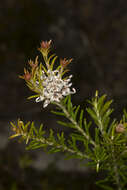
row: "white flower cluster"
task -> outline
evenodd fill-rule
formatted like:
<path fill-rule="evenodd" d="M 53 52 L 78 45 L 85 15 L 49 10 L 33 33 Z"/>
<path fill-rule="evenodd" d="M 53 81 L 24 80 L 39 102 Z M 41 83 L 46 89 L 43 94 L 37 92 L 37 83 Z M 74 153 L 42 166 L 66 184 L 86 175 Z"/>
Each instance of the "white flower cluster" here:
<path fill-rule="evenodd" d="M 53 70 L 55 71 L 48 70 L 46 75 L 43 71 L 41 78 L 42 82 L 43 90 L 42 94 L 37 98 L 36 97 L 36 102 L 44 101 L 43 107 L 45 108 L 49 104 L 52 102 L 60 102 L 60 101 L 63 97 L 68 95 L 70 94 L 74 94 L 76 91 L 73 87 L 71 92 L 70 86 L 71 88 L 72 84 L 73 83 L 70 83 L 72 76 L 71 74 L 67 79 L 62 79 L 61 74 L 58 70 Z M 38 80 L 37 83 L 36 81 L 37 85 L 38 85 Z"/>

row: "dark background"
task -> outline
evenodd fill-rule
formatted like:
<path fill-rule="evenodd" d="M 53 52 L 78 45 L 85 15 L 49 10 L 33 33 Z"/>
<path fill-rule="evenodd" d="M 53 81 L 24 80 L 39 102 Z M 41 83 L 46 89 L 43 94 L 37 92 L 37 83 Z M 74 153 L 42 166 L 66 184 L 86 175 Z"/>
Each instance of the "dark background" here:
<path fill-rule="evenodd" d="M 9 121 L 16 121 L 18 117 L 26 121 L 33 120 L 39 125 L 42 121 L 46 127 L 57 128 L 54 117 L 49 112 L 52 106 L 48 106 L 44 111 L 41 103 L 37 104 L 33 100 L 29 101 L 25 98 L 32 94 L 24 84 L 24 81 L 17 77 L 23 73 L 23 69 L 29 59 L 34 59 L 39 52 L 37 50 L 42 40 L 48 40 L 52 39 L 55 52 L 60 57 L 74 58 L 73 62 L 70 66 L 71 74 L 73 74 L 73 85 L 78 92 L 73 96 L 73 101 L 77 104 L 86 105 L 85 100 L 94 96 L 95 91 L 98 90 L 100 94 L 106 93 L 110 99 L 114 99 L 113 105 L 115 109 L 114 116 L 118 118 L 122 115 L 122 110 L 127 107 L 127 54 L 127 0 L 34 0 L 1 0 L 0 5 L 0 96 L 0 185 L 1 190 L 21 190 L 25 189 L 29 190 L 34 189 L 56 190 L 73 189 L 95 189 L 95 181 L 99 176 L 90 172 L 90 171 L 79 166 L 77 161 L 63 161 L 63 155 L 55 156 L 47 155 L 40 150 L 26 152 L 24 144 L 18 144 L 16 140 L 7 140 L 10 134 Z"/>

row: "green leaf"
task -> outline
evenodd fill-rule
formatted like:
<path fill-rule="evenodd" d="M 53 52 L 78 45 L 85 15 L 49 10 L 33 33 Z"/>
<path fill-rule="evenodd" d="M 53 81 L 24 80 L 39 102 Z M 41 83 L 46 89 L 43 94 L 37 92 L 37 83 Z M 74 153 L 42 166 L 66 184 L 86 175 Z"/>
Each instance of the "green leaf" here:
<path fill-rule="evenodd" d="M 56 115 L 65 116 L 65 113 L 56 111 L 51 110 L 53 111 L 50 112 Z"/>
<path fill-rule="evenodd" d="M 108 136 L 112 136 L 110 137 L 113 138 L 115 134 L 115 128 L 117 124 L 116 119 L 114 119 L 110 125 L 107 132 Z"/>
<path fill-rule="evenodd" d="M 67 108 L 70 114 L 72 111 L 72 106 L 73 108 L 71 100 L 71 96 L 69 95 L 68 97 Z"/>
<path fill-rule="evenodd" d="M 113 101 L 111 100 L 109 101 L 107 101 L 102 108 L 100 112 L 102 116 L 107 110 L 108 110 L 110 106 Z"/>
<path fill-rule="evenodd" d="M 91 120 L 88 124 L 85 118 L 84 119 L 84 124 L 85 130 L 87 135 L 89 135 L 89 129 L 92 123 Z"/>
<path fill-rule="evenodd" d="M 60 121 L 57 121 L 58 124 L 68 127 L 68 123 Z"/>
<path fill-rule="evenodd" d="M 33 95 L 27 98 L 28 99 L 30 99 L 35 98 L 40 96 L 37 94 L 35 95 Z"/>
<path fill-rule="evenodd" d="M 64 137 L 64 132 L 60 133 L 62 134 L 57 133 L 58 141 L 59 139 L 60 144 L 64 145 L 65 138 Z"/>
<path fill-rule="evenodd" d="M 70 70 L 66 69 L 62 72 L 61 77 L 62 77 L 66 74 L 64 73 L 70 72 L 68 71 Z M 68 78 L 69 77 L 65 77 L 64 80 Z"/>
<path fill-rule="evenodd" d="M 104 103 L 104 101 L 106 97 L 106 95 L 101 96 L 98 100 L 97 107 L 99 111 L 99 113 L 102 108 Z"/>
<path fill-rule="evenodd" d="M 82 129 L 83 116 L 84 110 L 81 110 L 80 116 L 79 119 L 79 124 Z"/>
<path fill-rule="evenodd" d="M 55 69 L 59 71 L 61 69 L 61 65 L 60 65 Z M 62 75 L 62 74 L 61 73 L 61 75 Z"/>
<path fill-rule="evenodd" d="M 68 127 L 73 128 L 75 128 L 74 124 L 73 124 L 69 122 L 65 123 L 67 122 L 60 121 L 57 121 L 58 124 Z"/>
<path fill-rule="evenodd" d="M 24 132 L 27 132 L 28 130 L 28 126 L 30 125 L 30 121 L 28 122 L 24 125 L 22 125 Z"/>
<path fill-rule="evenodd" d="M 48 59 L 48 63 L 50 64 L 51 59 L 56 55 L 54 54 L 50 55 L 50 57 Z"/>
<path fill-rule="evenodd" d="M 105 122 L 111 114 L 113 111 L 113 109 L 108 109 L 104 115 L 102 119 L 102 122 L 105 123 Z"/>
<path fill-rule="evenodd" d="M 123 111 L 125 118 L 126 119 L 127 119 L 127 111 L 124 109 Z M 125 120 L 124 120 L 125 123 L 127 121 Z"/>
<path fill-rule="evenodd" d="M 80 106 L 81 105 L 78 105 L 75 111 L 74 116 L 75 121 L 76 120 L 78 112 L 79 112 Z"/>
<path fill-rule="evenodd" d="M 61 149 L 54 147 L 49 150 L 48 151 L 49 154 L 56 153 L 61 151 Z"/>
<path fill-rule="evenodd" d="M 32 128 L 36 136 L 37 135 L 38 137 L 38 131 L 34 126 L 34 122 L 31 123 L 31 128 Z"/>
<path fill-rule="evenodd" d="M 45 131 L 43 129 L 43 124 L 41 124 L 38 132 L 40 139 L 45 133 Z"/>
<path fill-rule="evenodd" d="M 11 125 L 14 129 L 17 128 L 15 124 L 12 122 L 10 122 Z"/>
<path fill-rule="evenodd" d="M 54 132 L 51 128 L 50 130 L 49 139 L 54 141 L 55 140 L 54 137 Z"/>
<path fill-rule="evenodd" d="M 53 69 L 53 67 L 55 62 L 58 57 L 59 56 L 55 56 L 51 62 L 50 68 L 51 68 L 52 71 Z"/>
<path fill-rule="evenodd" d="M 47 146 L 46 144 L 43 144 L 39 142 L 31 141 L 33 142 L 29 142 L 31 143 L 25 148 L 28 150 L 32 149 L 36 149 L 44 147 L 48 147 Z"/>
<path fill-rule="evenodd" d="M 107 177 L 106 179 L 97 181 L 96 184 L 106 190 L 115 190 L 113 188 L 109 186 L 104 184 L 105 182 L 106 184 L 109 180 Z"/>
<path fill-rule="evenodd" d="M 78 149 L 76 143 L 76 138 L 74 136 L 70 136 L 72 137 L 72 140 L 68 140 L 68 142 L 71 148 L 74 148 L 72 149 L 78 152 Z"/>
<path fill-rule="evenodd" d="M 41 65 L 45 73 L 47 73 L 47 71 L 46 67 L 42 64 Z M 42 74 L 43 74 L 43 73 L 42 72 Z"/>
<path fill-rule="evenodd" d="M 98 119 L 95 112 L 90 108 L 88 108 L 86 109 L 89 114 L 94 120 L 94 121 L 98 121 Z"/>
<path fill-rule="evenodd" d="M 64 105 L 66 105 L 68 101 L 69 97 L 70 96 L 66 96 L 62 101 Z"/>
<path fill-rule="evenodd" d="M 72 137 L 79 141 L 83 141 L 83 143 L 86 139 L 85 140 L 84 136 L 74 133 L 72 133 L 71 136 Z"/>

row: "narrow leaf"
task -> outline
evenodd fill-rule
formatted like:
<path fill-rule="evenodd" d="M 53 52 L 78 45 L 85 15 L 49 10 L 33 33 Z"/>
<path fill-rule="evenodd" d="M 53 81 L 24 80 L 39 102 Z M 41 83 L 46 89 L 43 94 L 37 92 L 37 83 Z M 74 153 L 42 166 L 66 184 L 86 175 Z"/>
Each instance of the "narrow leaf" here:
<path fill-rule="evenodd" d="M 79 120 L 79 124 L 82 129 L 83 116 L 84 111 L 82 109 L 81 111 Z"/>
<path fill-rule="evenodd" d="M 102 109 L 104 102 L 104 101 L 106 97 L 106 95 L 101 96 L 98 100 L 98 106 L 97 106 L 100 113 L 101 108 Z"/>
<path fill-rule="evenodd" d="M 74 116 L 75 121 L 76 120 L 78 112 L 79 112 L 80 106 L 81 105 L 78 105 L 75 111 Z"/>
<path fill-rule="evenodd" d="M 66 115 L 62 112 L 54 111 L 52 110 L 51 112 L 56 115 L 64 116 Z"/>

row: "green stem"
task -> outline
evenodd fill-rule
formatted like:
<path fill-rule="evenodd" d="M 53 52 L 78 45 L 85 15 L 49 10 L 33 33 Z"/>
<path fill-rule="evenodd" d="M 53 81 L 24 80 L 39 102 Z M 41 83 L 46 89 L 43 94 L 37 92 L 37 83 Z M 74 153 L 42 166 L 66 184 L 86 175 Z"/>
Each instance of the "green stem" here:
<path fill-rule="evenodd" d="M 103 136 L 104 138 L 105 134 L 105 130 L 104 132 L 103 127 L 104 129 L 101 117 L 97 107 L 97 100 L 95 100 L 94 106 L 94 110 L 96 114 L 98 121 L 98 128 L 99 128 L 101 133 Z"/>
<path fill-rule="evenodd" d="M 112 153 L 113 165 L 114 177 L 118 190 L 122 190 L 122 187 L 120 183 L 120 178 L 118 168 L 117 160 L 116 160 L 114 147 L 112 144 Z M 98 110 L 97 103 L 97 99 L 96 97 L 94 104 L 94 110 L 97 116 L 98 122 L 98 128 L 99 128 L 104 140 L 108 145 L 109 143 L 109 141 L 106 137 L 106 131 L 105 133 L 103 124 L 102 119 Z M 111 141 L 110 142 L 111 144 Z"/>
<path fill-rule="evenodd" d="M 120 182 L 120 178 L 118 168 L 118 166 L 115 154 L 114 146 L 112 146 L 112 152 L 113 164 L 114 176 L 115 180 L 118 190 L 122 190 L 122 187 Z"/>
<path fill-rule="evenodd" d="M 118 167 L 115 162 L 114 169 L 115 177 L 117 188 L 118 186 L 118 190 L 122 190 L 122 185 L 121 187 L 120 180 L 118 171 Z"/>
<path fill-rule="evenodd" d="M 78 152 L 73 150 L 74 149 L 68 148 L 65 144 L 64 146 L 62 145 L 58 145 L 60 144 L 56 145 L 52 142 L 49 141 L 45 139 L 40 139 L 34 138 L 34 140 L 39 141 L 44 144 L 49 144 L 47 145 L 52 146 L 62 150 L 68 152 L 72 154 L 74 154 L 81 157 L 87 159 L 85 158 L 89 159 L 89 157 L 88 156 L 84 154 L 79 151 Z"/>
<path fill-rule="evenodd" d="M 72 154 L 74 154 L 81 157 L 82 159 L 86 158 L 84 159 L 90 159 L 88 155 L 81 153 L 83 152 L 78 151 L 74 151 L 74 150 L 70 148 L 65 145 L 55 144 L 55 143 L 44 138 L 38 138 L 34 136 L 32 137 L 28 135 L 30 134 L 24 133 L 23 132 L 19 135 L 22 135 L 26 140 L 26 144 L 27 144 L 29 140 L 33 140 L 37 142 L 39 142 L 43 144 L 45 144 L 49 146 L 55 147 L 59 149 L 61 149 L 61 151 L 68 152 Z"/>
<path fill-rule="evenodd" d="M 106 143 L 109 143 L 109 140 L 105 137 L 107 137 L 106 131 L 104 130 L 104 126 L 102 120 L 102 118 L 99 112 L 97 105 L 97 96 L 94 103 L 94 105 L 93 103 L 95 113 L 96 113 L 98 124 L 97 125 L 101 133 L 103 138 Z"/>
<path fill-rule="evenodd" d="M 44 55 L 43 54 L 44 61 L 47 67 L 47 69 L 49 69 L 48 56 L 48 54 Z"/>
<path fill-rule="evenodd" d="M 65 114 L 68 119 L 72 122 L 72 125 L 73 123 L 75 127 L 89 142 L 90 140 L 90 142 L 95 148 L 97 146 L 95 142 L 91 139 L 90 138 L 85 132 L 79 125 L 71 116 L 64 105 L 61 104 L 56 102 L 55 104 L 61 108 Z"/>

